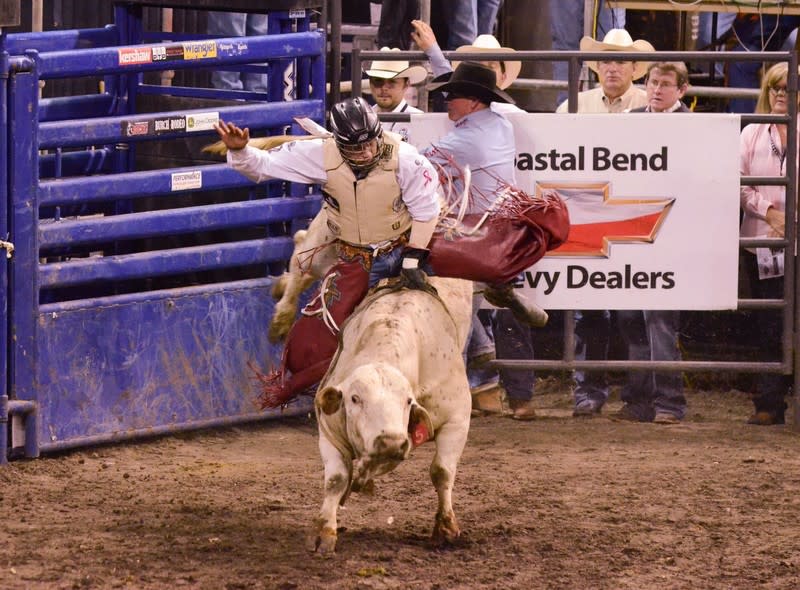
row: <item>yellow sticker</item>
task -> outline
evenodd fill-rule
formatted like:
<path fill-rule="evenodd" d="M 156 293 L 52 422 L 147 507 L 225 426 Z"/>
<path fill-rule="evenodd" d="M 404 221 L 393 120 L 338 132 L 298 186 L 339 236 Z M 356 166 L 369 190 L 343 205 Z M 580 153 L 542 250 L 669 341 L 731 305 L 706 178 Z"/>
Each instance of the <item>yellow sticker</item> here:
<path fill-rule="evenodd" d="M 200 41 L 186 42 L 182 43 L 183 49 L 183 59 L 186 60 L 216 58 L 217 56 L 217 45 L 215 41 L 211 40 L 204 41 Z"/>

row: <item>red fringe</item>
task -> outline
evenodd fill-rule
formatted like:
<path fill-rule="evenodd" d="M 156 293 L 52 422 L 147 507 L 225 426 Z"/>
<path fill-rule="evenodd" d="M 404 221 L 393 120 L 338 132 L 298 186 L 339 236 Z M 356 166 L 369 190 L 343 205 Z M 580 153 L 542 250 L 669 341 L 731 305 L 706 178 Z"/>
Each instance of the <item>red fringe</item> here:
<path fill-rule="evenodd" d="M 262 373 L 252 362 L 248 361 L 248 366 L 253 373 L 256 380 L 260 382 L 261 392 L 255 400 L 261 410 L 272 409 L 285 406 L 294 398 L 296 394 L 290 390 L 287 386 L 283 370 L 272 370 L 267 374 Z"/>

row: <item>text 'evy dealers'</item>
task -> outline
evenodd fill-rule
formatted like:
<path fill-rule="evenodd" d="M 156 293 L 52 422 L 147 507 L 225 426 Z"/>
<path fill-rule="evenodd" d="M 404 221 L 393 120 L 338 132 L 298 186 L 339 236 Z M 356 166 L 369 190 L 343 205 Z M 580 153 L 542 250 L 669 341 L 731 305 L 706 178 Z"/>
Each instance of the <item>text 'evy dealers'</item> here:
<path fill-rule="evenodd" d="M 555 149 L 534 154 L 523 152 L 518 154 L 515 163 L 518 170 L 525 171 L 531 170 L 540 171 L 548 170 L 559 171 L 581 171 L 585 170 L 600 171 L 614 170 L 619 171 L 668 171 L 668 147 L 663 145 L 657 153 L 613 153 L 610 149 L 603 147 L 594 147 L 589 150 L 584 146 L 579 146 L 576 152 L 560 152 Z"/>

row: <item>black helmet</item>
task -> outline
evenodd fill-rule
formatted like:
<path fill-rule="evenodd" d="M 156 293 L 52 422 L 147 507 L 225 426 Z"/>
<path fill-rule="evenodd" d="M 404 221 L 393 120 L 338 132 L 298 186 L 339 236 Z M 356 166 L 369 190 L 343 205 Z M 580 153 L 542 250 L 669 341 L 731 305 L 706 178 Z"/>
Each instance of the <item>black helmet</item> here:
<path fill-rule="evenodd" d="M 382 128 L 377 115 L 363 98 L 357 97 L 338 102 L 331 108 L 331 129 L 342 156 L 354 169 L 367 170 L 377 163 L 382 153 L 383 144 L 382 139 Z M 376 139 L 378 140 L 374 157 L 368 160 L 356 157 L 356 152 L 360 151 L 362 145 Z"/>

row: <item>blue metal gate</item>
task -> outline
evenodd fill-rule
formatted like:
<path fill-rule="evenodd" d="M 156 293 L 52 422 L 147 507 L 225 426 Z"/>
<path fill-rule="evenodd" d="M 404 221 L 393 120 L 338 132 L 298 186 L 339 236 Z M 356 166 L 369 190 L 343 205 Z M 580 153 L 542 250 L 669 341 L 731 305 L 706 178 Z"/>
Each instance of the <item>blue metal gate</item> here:
<path fill-rule="evenodd" d="M 146 142 L 192 138 L 217 139 L 212 124 L 221 118 L 266 135 L 295 128 L 294 116 L 324 121 L 325 39 L 302 10 L 269 14 L 271 35 L 228 39 L 170 39 L 158 32 L 158 42 L 140 43 L 146 37 L 124 9 L 118 8 L 117 24 L 98 29 L 8 36 L 2 60 L 4 109 L 0 132 L 0 154 L 9 174 L 0 188 L 0 242 L 10 257 L 0 262 L 0 326 L 7 338 L 0 337 L 0 372 L 7 376 L 0 391 L 0 464 L 18 453 L 34 458 L 39 452 L 209 425 L 239 422 L 265 417 L 255 406 L 256 388 L 249 362 L 265 371 L 281 352 L 268 343 L 266 330 L 272 311 L 270 270 L 279 271 L 291 253 L 293 220 L 311 218 L 319 208 L 319 196 L 309 187 L 277 182 L 257 187 L 222 163 L 151 170 L 136 170 L 136 148 Z M 270 82 L 268 96 L 244 92 L 226 93 L 210 89 L 151 86 L 144 83 L 145 72 L 202 67 L 240 68 L 266 72 Z M 40 81 L 83 76 L 102 78 L 99 94 L 39 100 Z M 199 108 L 143 113 L 137 110 L 138 97 L 165 94 L 212 103 Z M 284 76 L 290 67 L 295 85 L 287 94 Z"/>

